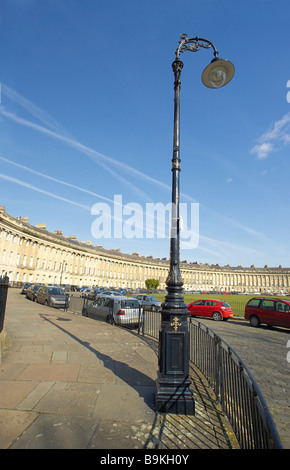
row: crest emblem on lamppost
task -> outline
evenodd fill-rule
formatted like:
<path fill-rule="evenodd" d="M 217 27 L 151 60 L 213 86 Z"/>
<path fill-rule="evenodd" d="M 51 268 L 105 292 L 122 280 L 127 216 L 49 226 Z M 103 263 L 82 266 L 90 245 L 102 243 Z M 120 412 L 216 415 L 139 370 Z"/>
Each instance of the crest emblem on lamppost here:
<path fill-rule="evenodd" d="M 179 321 L 178 317 L 176 317 L 172 320 L 174 321 L 170 324 L 170 326 L 174 326 L 173 327 L 176 332 L 180 326 L 182 326 L 181 322 L 180 324 Z"/>

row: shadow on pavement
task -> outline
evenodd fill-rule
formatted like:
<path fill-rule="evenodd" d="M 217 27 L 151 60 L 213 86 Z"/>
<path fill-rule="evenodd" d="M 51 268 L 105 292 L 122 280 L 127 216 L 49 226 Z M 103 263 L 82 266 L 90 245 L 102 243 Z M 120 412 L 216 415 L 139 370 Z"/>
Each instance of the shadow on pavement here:
<path fill-rule="evenodd" d="M 72 338 L 83 346 L 90 351 L 95 354 L 98 359 L 102 361 L 105 367 L 110 370 L 130 386 L 135 389 L 144 400 L 147 406 L 154 411 L 154 407 L 153 392 L 152 395 L 152 399 L 150 399 L 146 393 L 142 394 L 142 386 L 154 386 L 155 382 L 153 379 L 134 368 L 123 362 L 113 359 L 109 356 L 102 353 L 94 348 L 87 342 L 82 340 L 73 334 L 68 331 L 64 328 L 42 314 L 39 314 L 42 319 L 48 322 L 56 327 Z M 59 317 L 55 321 L 71 321 L 71 320 Z"/>

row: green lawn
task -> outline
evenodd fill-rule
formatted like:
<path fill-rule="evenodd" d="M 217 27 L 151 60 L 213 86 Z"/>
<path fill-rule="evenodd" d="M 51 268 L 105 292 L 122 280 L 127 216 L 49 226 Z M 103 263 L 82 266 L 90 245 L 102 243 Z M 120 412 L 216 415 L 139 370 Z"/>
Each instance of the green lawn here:
<path fill-rule="evenodd" d="M 211 294 L 206 295 L 200 294 L 184 294 L 184 300 L 186 304 L 193 302 L 200 299 L 207 299 L 205 298 L 211 299 L 222 300 L 228 302 L 233 309 L 234 315 L 239 316 L 244 316 L 245 306 L 250 299 L 256 296 L 244 295 L 233 295 Z M 152 294 L 162 302 L 164 301 L 165 294 Z M 284 299 L 290 300 L 290 297 L 281 297 L 282 301 Z M 273 296 L 273 298 L 277 298 L 280 296 Z M 264 295 L 262 293 L 261 297 Z"/>

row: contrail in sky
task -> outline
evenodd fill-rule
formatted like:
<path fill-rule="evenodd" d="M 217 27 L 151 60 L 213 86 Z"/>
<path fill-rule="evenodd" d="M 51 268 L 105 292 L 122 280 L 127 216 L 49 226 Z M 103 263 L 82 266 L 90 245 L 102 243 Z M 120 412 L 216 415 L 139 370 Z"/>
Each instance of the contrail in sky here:
<path fill-rule="evenodd" d="M 48 175 L 33 169 L 8 159 L 0 155 L 0 159 L 19 168 L 23 169 L 38 176 L 42 177 L 60 184 L 77 190 L 88 194 L 98 198 L 102 199 L 111 203 L 114 203 L 114 200 L 111 199 L 100 195 L 94 192 L 76 185 L 67 182 L 54 177 Z"/>
<path fill-rule="evenodd" d="M 22 186 L 35 191 L 49 196 L 73 205 L 78 206 L 89 211 L 91 211 L 91 207 L 84 205 L 66 198 L 59 196 L 47 191 L 37 187 L 28 183 L 26 183 L 16 178 L 0 173 L 0 178 Z"/>
<path fill-rule="evenodd" d="M 15 102 L 21 106 L 25 109 L 31 114 L 38 119 L 43 123 L 52 129 L 56 131 L 61 133 L 66 134 L 64 128 L 53 118 L 47 113 L 33 103 L 29 100 L 21 95 L 16 91 L 1 82 L 1 90 L 5 96 L 6 96 L 11 100 Z"/>
<path fill-rule="evenodd" d="M 70 146 L 78 150 L 103 167 L 115 177 L 131 187 L 131 189 L 143 197 L 148 199 L 147 195 L 126 179 L 122 177 L 107 165 L 113 165 L 140 179 L 145 180 L 171 192 L 170 186 L 122 162 L 107 156 L 81 143 L 67 134 L 59 124 L 50 116 L 45 112 L 15 91 L 3 84 L 2 85 L 2 91 L 11 99 L 23 107 L 51 129 L 23 118 L 14 113 L 7 111 L 1 104 L 0 109 L 0 114 L 23 126 L 30 128 Z M 31 171 L 41 176 L 82 191 L 113 203 L 113 201 L 103 197 L 83 188 L 67 183 L 23 166 L 27 171 Z M 242 230 L 263 240 L 268 239 L 263 234 L 255 231 L 250 228 L 240 224 L 232 219 L 223 216 L 226 220 Z M 183 197 L 192 202 L 196 202 L 193 198 L 186 194 L 180 193 Z M 4 160 L 15 165 L 19 165 L 4 158 L 0 157 Z M 61 199 L 63 198 L 50 194 L 54 197 Z M 25 185 L 19 179 L 19 184 Z M 67 200 L 67 202 L 74 203 L 73 201 Z M 38 188 L 40 192 L 46 192 Z M 37 190 L 30 185 L 31 189 Z M 8 179 L 4 174 L 2 177 Z"/>
<path fill-rule="evenodd" d="M 101 161 L 112 164 L 124 170 L 133 175 L 151 182 L 167 190 L 171 190 L 170 186 L 155 179 L 124 163 L 107 156 L 83 144 L 72 138 L 49 129 L 41 125 L 32 122 L 19 116 L 12 112 L 8 111 L 2 106 L 0 109 L 0 113 L 7 118 L 8 118 L 19 124 L 30 128 L 47 135 L 68 145 L 76 149 L 85 154 L 90 158 L 97 163 Z M 130 185 L 132 183 L 128 182 L 126 183 Z"/>
<path fill-rule="evenodd" d="M 103 154 L 87 146 L 82 144 L 67 134 L 61 125 L 47 113 L 17 92 L 6 85 L 2 83 L 2 91 L 7 97 L 23 107 L 48 127 L 48 128 L 32 122 L 6 110 L 2 105 L 0 109 L 1 114 L 19 124 L 33 129 L 56 139 L 60 140 L 85 154 L 97 163 L 100 164 L 103 160 L 103 166 L 108 172 L 110 169 L 105 163 L 111 164 L 123 169 L 125 171 L 134 176 L 150 182 L 166 190 L 171 192 L 171 186 L 164 183 L 124 163 Z M 123 179 L 123 183 L 130 186 L 132 190 L 139 193 L 144 197 L 148 199 L 147 195 L 129 181 Z M 181 195 L 192 202 L 196 202 L 191 196 L 182 193 Z M 120 175 L 115 172 L 114 177 L 120 180 Z"/>

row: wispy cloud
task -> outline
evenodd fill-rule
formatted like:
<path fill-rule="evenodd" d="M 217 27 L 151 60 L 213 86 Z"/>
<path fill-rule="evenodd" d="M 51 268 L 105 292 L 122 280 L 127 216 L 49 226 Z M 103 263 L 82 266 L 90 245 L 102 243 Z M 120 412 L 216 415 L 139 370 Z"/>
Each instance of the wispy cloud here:
<path fill-rule="evenodd" d="M 65 181 L 59 179 L 38 171 L 34 169 L 18 163 L 8 159 L 0 155 L 0 159 L 5 162 L 19 168 L 36 175 L 49 180 L 60 184 L 77 190 L 88 194 L 111 203 L 114 203 L 114 200 L 111 199 L 89 190 Z"/>
<path fill-rule="evenodd" d="M 259 160 L 267 158 L 269 155 L 274 149 L 274 147 L 272 143 L 268 142 L 263 142 L 265 143 L 258 144 L 254 146 L 251 150 L 252 155 L 253 154 L 256 154 Z"/>
<path fill-rule="evenodd" d="M 4 85 L 4 93 L 12 100 L 24 108 L 41 122 L 43 125 L 33 122 L 7 110 L 4 106 L 0 105 L 0 115 L 9 119 L 22 126 L 27 127 L 70 146 L 86 155 L 95 162 L 107 170 L 115 178 L 130 187 L 137 195 L 142 196 L 142 191 L 126 178 L 120 176 L 120 170 L 134 177 L 155 185 L 165 190 L 170 193 L 172 187 L 132 167 L 121 161 L 114 159 L 95 150 L 81 143 L 66 133 L 60 124 L 47 113 L 19 94 L 19 93 Z M 260 143 L 252 149 L 252 153 L 257 153 L 258 158 L 266 158 L 267 154 L 267 150 L 270 151 L 270 147 L 265 146 L 268 140 L 282 139 L 285 144 L 290 141 L 290 132 L 289 128 L 290 116 L 288 112 L 281 120 L 276 122 L 272 129 L 266 132 L 259 140 Z M 28 171 L 78 190 L 85 192 L 109 202 L 113 201 L 86 189 L 80 187 L 60 180 L 28 168 L 4 158 L 0 157 L 7 162 L 17 165 Z M 78 205 L 87 209 L 88 207 L 48 192 L 36 187 L 16 179 L 2 174 L 0 177 L 14 182 L 31 189 L 72 204 Z M 265 238 L 263 235 L 256 232 L 250 228 L 240 224 L 238 228 L 259 238 Z M 181 193 L 181 196 L 191 202 L 196 202 L 192 197 L 187 194 Z M 236 227 L 238 222 L 232 221 Z M 229 178 L 227 182 L 229 183 L 233 180 Z"/>
<path fill-rule="evenodd" d="M 91 159 L 98 164 L 100 164 L 107 169 L 109 168 L 106 164 L 112 165 L 134 176 L 152 183 L 168 191 L 171 189 L 170 186 L 124 163 L 101 153 L 81 143 L 75 139 L 67 135 L 60 133 L 21 117 L 5 109 L 4 106 L 0 106 L 0 111 L 1 115 L 21 125 L 39 132 L 70 146 L 86 155 Z M 134 186 L 127 178 L 124 182 L 134 190 Z M 140 194 L 140 188 L 137 193 Z"/>
<path fill-rule="evenodd" d="M 215 247 L 219 249 L 219 253 L 221 257 L 222 256 L 221 251 L 223 251 L 225 256 L 224 257 L 224 258 L 229 259 L 229 255 L 234 251 L 240 252 L 245 255 L 249 255 L 251 256 L 256 255 L 260 256 L 264 254 L 261 251 L 247 247 L 243 245 L 230 243 L 228 241 L 224 241 L 213 239 L 212 238 L 201 235 L 200 234 L 200 239 L 206 243 Z"/>
<path fill-rule="evenodd" d="M 271 153 L 278 150 L 280 144 L 286 145 L 290 143 L 290 113 L 287 113 L 279 120 L 274 123 L 272 127 L 268 130 L 258 139 L 258 143 L 251 149 L 250 153 L 256 155 L 259 160 L 267 158 Z"/>
<path fill-rule="evenodd" d="M 0 173 L 0 178 L 7 181 L 11 182 L 29 189 L 48 196 L 62 201 L 72 205 L 80 207 L 86 210 L 91 211 L 91 207 L 82 204 L 55 194 L 42 189 L 38 187 L 28 183 L 26 183 L 16 178 Z"/>
<path fill-rule="evenodd" d="M 25 109 L 31 114 L 35 117 L 41 122 L 46 125 L 50 128 L 56 131 L 61 133 L 66 134 L 64 128 L 51 116 L 46 112 L 26 98 L 21 95 L 15 90 L 6 85 L 2 81 L 1 86 L 1 91 L 3 95 L 19 105 Z"/>
<path fill-rule="evenodd" d="M 56 178 L 34 169 L 18 163 L 8 159 L 0 155 L 0 160 L 6 163 L 14 166 L 28 172 L 40 177 L 56 183 L 87 194 L 95 198 L 100 199 L 107 202 L 112 206 L 119 206 L 123 209 L 125 206 L 120 202 L 116 199 L 111 199 L 94 192 L 87 189 L 60 179 Z M 70 204 L 77 205 L 86 209 L 88 209 L 88 206 L 83 205 L 57 195 L 50 192 L 45 191 L 38 187 L 29 184 L 4 174 L 0 174 L 0 178 L 5 179 L 12 182 L 54 198 L 61 200 Z M 136 208 L 136 213 L 140 212 L 139 213 L 143 215 L 141 208 L 139 212 Z M 156 219 L 155 214 L 151 218 Z M 113 218 L 116 219 L 115 214 L 113 214 Z M 151 217 L 150 213 L 147 217 Z M 166 222 L 167 226 L 168 224 L 167 220 Z"/>
<path fill-rule="evenodd" d="M 2 88 L 3 94 L 25 109 L 40 121 L 44 126 L 33 122 L 8 111 L 2 106 L 0 106 L 0 114 L 5 117 L 21 125 L 32 129 L 55 139 L 59 140 L 81 152 L 101 166 L 120 182 L 131 188 L 131 190 L 143 198 L 148 200 L 148 194 L 143 191 L 126 178 L 120 176 L 119 169 L 134 177 L 153 184 L 171 193 L 171 186 L 126 164 L 123 162 L 103 154 L 79 142 L 68 134 L 58 122 L 46 112 L 26 98 L 21 95 L 16 91 L 2 83 Z M 181 193 L 182 197 L 191 202 L 196 202 L 192 197 L 185 193 Z M 117 172 L 112 170 L 112 166 L 117 167 Z"/>

